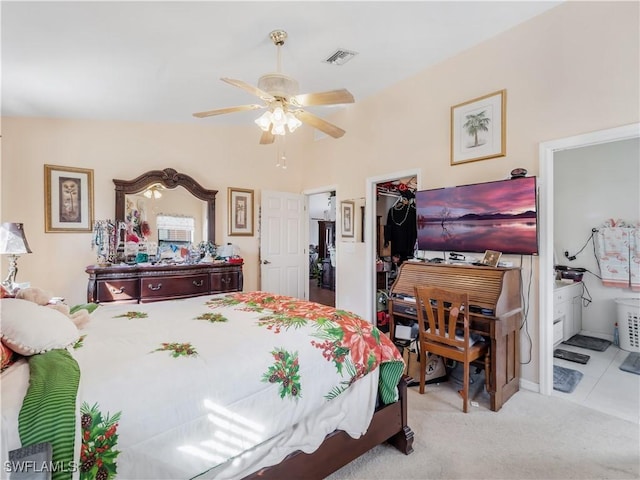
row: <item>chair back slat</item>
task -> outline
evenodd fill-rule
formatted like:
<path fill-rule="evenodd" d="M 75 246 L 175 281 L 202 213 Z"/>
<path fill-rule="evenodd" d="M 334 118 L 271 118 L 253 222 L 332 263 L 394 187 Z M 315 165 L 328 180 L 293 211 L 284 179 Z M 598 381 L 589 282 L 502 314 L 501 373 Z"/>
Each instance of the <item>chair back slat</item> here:
<path fill-rule="evenodd" d="M 469 343 L 468 294 L 464 292 L 459 292 L 443 289 L 437 287 L 415 286 L 415 295 L 418 313 L 418 326 L 420 335 L 427 340 L 444 344 L 452 347 L 464 349 Z M 455 338 L 459 320 L 464 333 L 462 340 Z"/>

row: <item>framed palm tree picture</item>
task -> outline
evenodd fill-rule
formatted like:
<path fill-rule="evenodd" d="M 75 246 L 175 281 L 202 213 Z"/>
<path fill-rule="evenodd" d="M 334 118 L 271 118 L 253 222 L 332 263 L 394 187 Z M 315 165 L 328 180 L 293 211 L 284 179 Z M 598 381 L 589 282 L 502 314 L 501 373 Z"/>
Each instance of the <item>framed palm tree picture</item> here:
<path fill-rule="evenodd" d="M 451 165 L 488 159 L 506 155 L 506 90 L 501 90 L 451 107 Z"/>

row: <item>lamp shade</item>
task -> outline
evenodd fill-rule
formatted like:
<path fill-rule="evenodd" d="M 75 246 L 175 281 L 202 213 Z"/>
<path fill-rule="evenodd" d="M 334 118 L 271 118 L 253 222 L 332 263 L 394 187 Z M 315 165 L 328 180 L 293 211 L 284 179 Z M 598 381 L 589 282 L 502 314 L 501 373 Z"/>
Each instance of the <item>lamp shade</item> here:
<path fill-rule="evenodd" d="M 0 254 L 9 254 L 18 255 L 28 253 L 32 253 L 24 233 L 23 223 L 2 223 L 0 226 Z"/>

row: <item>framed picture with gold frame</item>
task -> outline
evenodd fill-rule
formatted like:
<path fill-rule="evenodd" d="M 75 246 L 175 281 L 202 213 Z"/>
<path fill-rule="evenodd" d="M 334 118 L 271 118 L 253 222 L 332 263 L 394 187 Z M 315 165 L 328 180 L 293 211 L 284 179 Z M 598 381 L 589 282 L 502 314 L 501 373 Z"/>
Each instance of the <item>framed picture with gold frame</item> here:
<path fill-rule="evenodd" d="M 451 107 L 451 165 L 453 165 L 499 157 L 506 155 L 506 90 L 501 90 Z"/>
<path fill-rule="evenodd" d="M 52 233 L 91 232 L 93 228 L 94 204 L 93 170 L 71 167 L 52 165 L 44 165 L 45 201 L 45 233 Z"/>
<path fill-rule="evenodd" d="M 254 236 L 254 231 L 253 221 L 254 213 L 254 191 L 252 190 L 229 187 L 228 190 L 228 232 L 229 236 Z"/>
<path fill-rule="evenodd" d="M 483 258 L 481 262 L 483 264 L 488 266 L 495 267 L 497 266 L 502 253 L 498 251 L 486 250 Z"/>

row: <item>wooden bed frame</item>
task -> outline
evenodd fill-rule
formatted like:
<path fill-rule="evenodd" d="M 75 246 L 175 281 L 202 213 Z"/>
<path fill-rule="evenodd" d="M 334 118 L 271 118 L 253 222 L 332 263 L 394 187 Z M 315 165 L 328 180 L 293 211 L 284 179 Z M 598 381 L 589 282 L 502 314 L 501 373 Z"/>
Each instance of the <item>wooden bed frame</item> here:
<path fill-rule="evenodd" d="M 407 424 L 407 385 L 409 377 L 403 376 L 398 384 L 399 400 L 392 404 L 382 406 L 376 410 L 366 433 L 356 440 L 342 431 L 335 431 L 327 436 L 324 441 L 316 451 L 310 454 L 299 451 L 292 453 L 277 465 L 265 467 L 242 480 L 252 480 L 267 479 L 280 480 L 284 478 L 307 479 L 316 479 L 321 480 L 363 454 L 372 448 L 386 441 L 390 443 L 403 453 L 407 455 L 413 452 L 413 432 Z"/>

